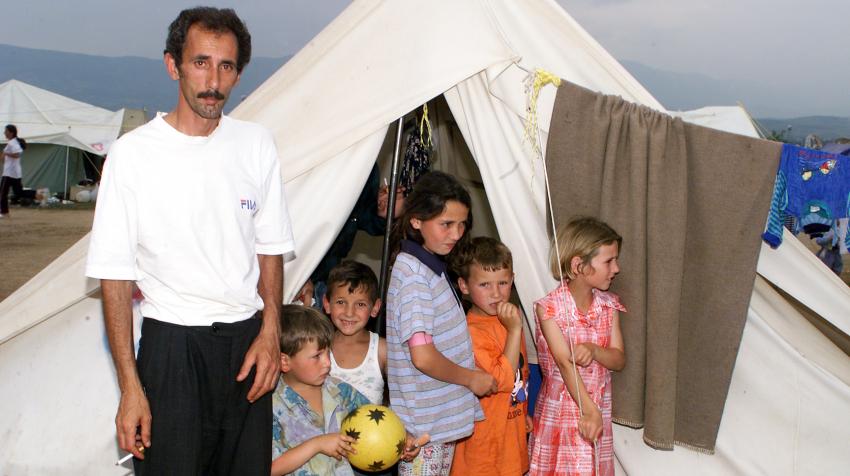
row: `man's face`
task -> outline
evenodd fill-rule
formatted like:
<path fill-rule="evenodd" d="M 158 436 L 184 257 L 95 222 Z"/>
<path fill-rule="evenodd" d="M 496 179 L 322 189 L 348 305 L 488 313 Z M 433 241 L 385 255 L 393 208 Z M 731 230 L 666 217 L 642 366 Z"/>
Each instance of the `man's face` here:
<path fill-rule="evenodd" d="M 235 35 L 230 32 L 214 32 L 206 30 L 198 25 L 192 25 L 188 31 L 182 54 L 182 63 L 178 65 L 172 55 L 165 55 L 169 72 L 173 79 L 178 79 L 181 94 L 178 107 L 187 106 L 201 118 L 213 120 L 218 119 L 233 87 L 238 83 L 240 76 L 236 68 L 238 53 L 238 47 Z"/>

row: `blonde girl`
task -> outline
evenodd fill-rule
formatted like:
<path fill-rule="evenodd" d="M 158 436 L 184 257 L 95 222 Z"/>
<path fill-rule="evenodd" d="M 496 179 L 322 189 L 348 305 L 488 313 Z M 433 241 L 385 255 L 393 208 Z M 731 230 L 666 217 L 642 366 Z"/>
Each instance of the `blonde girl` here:
<path fill-rule="evenodd" d="M 580 217 L 559 228 L 550 253 L 550 265 L 553 276 L 561 282 L 559 286 L 534 305 L 537 323 L 536 338 L 543 381 L 538 396 L 534 418 L 534 429 L 530 442 L 530 475 L 614 475 L 613 442 L 611 428 L 611 370 L 620 371 L 625 365 L 624 345 L 619 323 L 619 313 L 625 310 L 616 295 L 607 291 L 619 270 L 618 258 L 622 238 L 608 225 L 594 218 Z"/>

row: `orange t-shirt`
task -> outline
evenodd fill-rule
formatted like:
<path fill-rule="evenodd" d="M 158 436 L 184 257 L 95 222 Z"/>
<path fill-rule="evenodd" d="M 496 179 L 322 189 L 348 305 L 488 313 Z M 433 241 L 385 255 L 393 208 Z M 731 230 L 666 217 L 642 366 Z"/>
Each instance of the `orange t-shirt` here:
<path fill-rule="evenodd" d="M 476 365 L 493 376 L 498 384 L 498 393 L 479 399 L 485 415 L 485 420 L 476 422 L 472 436 L 457 442 L 450 475 L 463 476 L 471 475 L 494 476 L 500 475 L 513 476 L 525 474 L 529 468 L 527 446 L 526 417 L 527 413 L 527 386 L 529 373 L 524 340 L 521 339 L 520 370 L 515 372 L 503 354 L 508 333 L 495 316 L 483 316 L 469 311 L 467 319 Z"/>

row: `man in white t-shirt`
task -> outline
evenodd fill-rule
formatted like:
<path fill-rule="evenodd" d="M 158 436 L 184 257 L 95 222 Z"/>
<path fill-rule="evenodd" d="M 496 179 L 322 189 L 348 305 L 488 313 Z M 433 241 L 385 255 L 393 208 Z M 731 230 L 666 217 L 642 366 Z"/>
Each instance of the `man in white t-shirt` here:
<path fill-rule="evenodd" d="M 269 475 L 271 456 L 271 393 L 279 378 L 279 310 L 282 302 L 283 256 L 294 249 L 277 154 L 271 134 L 261 126 L 222 116 L 222 108 L 250 58 L 250 34 L 233 10 L 199 7 L 182 11 L 170 27 L 163 60 L 170 76 L 180 85 L 176 109 L 123 136 L 111 148 L 101 184 L 86 269 L 87 276 L 101 279 L 106 326 L 121 393 L 116 419 L 119 447 L 133 453 L 136 474 L 198 475 L 207 474 Z M 134 281 L 141 292 L 142 335 L 137 358 L 133 356 L 132 301 Z"/>
<path fill-rule="evenodd" d="M 8 217 L 9 211 L 8 193 L 11 189 L 16 197 L 21 197 L 23 192 L 22 183 L 22 171 L 20 163 L 21 157 L 26 143 L 17 137 L 18 132 L 16 126 L 12 124 L 5 125 L 4 135 L 8 142 L 4 148 L 3 153 L 3 172 L 0 178 L 0 218 Z"/>

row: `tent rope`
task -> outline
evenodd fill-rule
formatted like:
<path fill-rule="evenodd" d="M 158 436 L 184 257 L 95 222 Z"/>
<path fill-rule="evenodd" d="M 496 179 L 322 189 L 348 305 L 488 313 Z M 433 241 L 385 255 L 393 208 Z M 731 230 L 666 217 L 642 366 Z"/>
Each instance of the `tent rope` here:
<path fill-rule="evenodd" d="M 543 87 L 549 84 L 559 87 L 561 83 L 561 78 L 547 71 L 538 68 L 528 75 L 524 81 L 524 86 L 526 97 L 526 113 L 524 133 L 524 139 L 530 143 L 535 157 L 542 157 L 541 147 L 542 143 L 539 136 L 538 117 L 538 112 L 537 103 L 540 91 Z"/>
<path fill-rule="evenodd" d="M 528 103 L 525 135 L 530 139 L 532 130 L 536 133 L 532 141 L 532 149 L 537 157 L 542 161 L 544 181 L 547 198 L 547 203 L 553 235 L 553 247 L 558 264 L 559 286 L 559 296 L 564 313 L 568 311 L 564 276 L 556 223 L 551 194 L 551 190 L 546 161 L 542 154 L 542 140 L 537 120 L 537 102 L 540 89 L 547 84 L 552 84 L 559 87 L 562 79 L 538 68 L 534 74 L 531 83 L 532 92 Z M 573 320 L 570 315 L 566 316 L 567 324 L 567 334 L 566 339 L 569 346 L 573 371 L 576 393 L 579 394 L 579 374 L 574 358 L 574 346 L 572 337 L 574 333 Z M 599 475 L 599 445 L 593 440 L 595 474 Z M 579 409 L 580 415 L 583 414 L 583 406 L 580 396 L 575 401 Z M 526 93 L 529 87 L 527 78 L 526 83 Z"/>
<path fill-rule="evenodd" d="M 428 106 L 427 102 L 423 104 L 423 114 L 419 124 L 420 142 L 429 149 L 433 147 L 432 136 L 432 129 L 430 121 L 428 115 Z M 427 128 L 427 141 L 425 140 L 424 133 Z"/>

